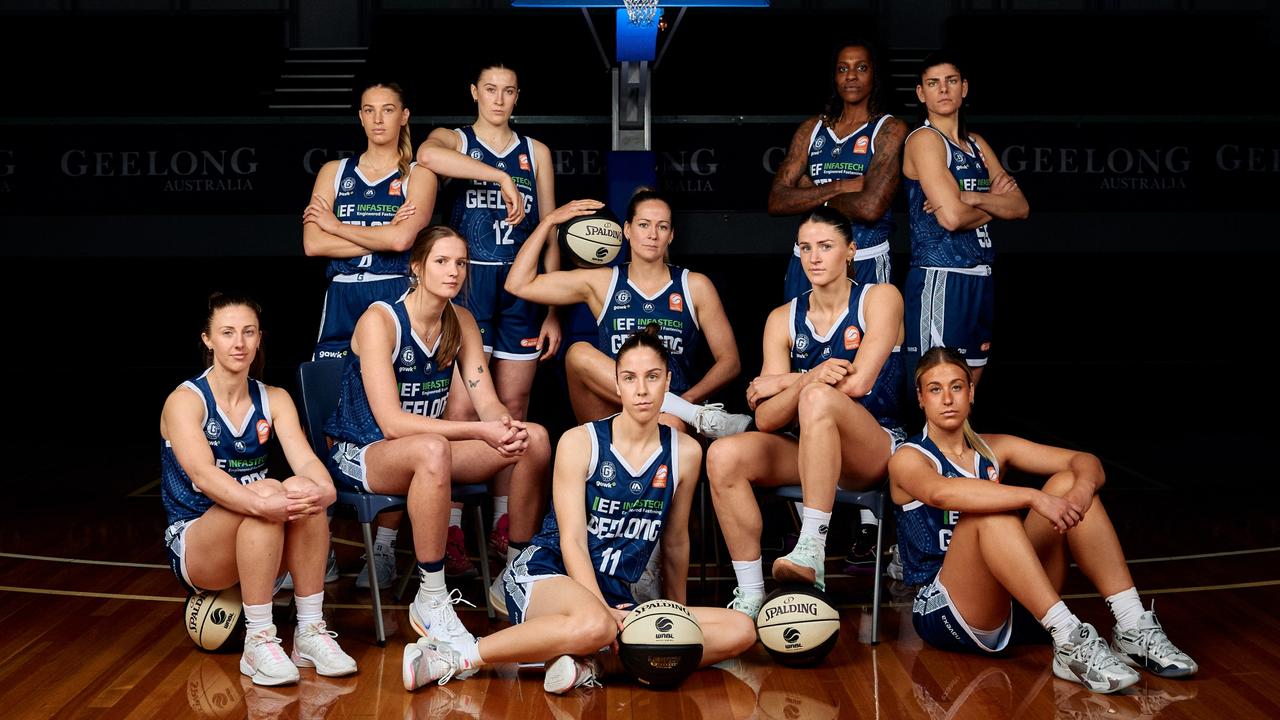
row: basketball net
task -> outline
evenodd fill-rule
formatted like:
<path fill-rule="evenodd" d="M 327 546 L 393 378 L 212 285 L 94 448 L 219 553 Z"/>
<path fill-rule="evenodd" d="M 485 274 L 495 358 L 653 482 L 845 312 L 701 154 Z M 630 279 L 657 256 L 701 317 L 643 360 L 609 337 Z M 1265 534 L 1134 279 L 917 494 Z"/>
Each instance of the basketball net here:
<path fill-rule="evenodd" d="M 659 0 L 622 0 L 629 18 L 632 25 L 641 26 L 650 26 L 653 24 L 659 2 Z"/>

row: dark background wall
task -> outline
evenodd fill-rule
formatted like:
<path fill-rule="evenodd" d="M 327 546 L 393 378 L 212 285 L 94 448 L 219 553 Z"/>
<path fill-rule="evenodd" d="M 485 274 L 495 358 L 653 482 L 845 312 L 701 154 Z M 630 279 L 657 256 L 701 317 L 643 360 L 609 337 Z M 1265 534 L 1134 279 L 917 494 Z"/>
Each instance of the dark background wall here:
<path fill-rule="evenodd" d="M 1027 222 L 998 225 L 997 342 L 979 408 L 981 426 L 1102 451 L 1128 484 L 1198 482 L 1202 477 L 1258 477 L 1255 469 L 1225 450 L 1265 442 L 1263 403 L 1252 400 L 1267 364 L 1256 362 L 1270 329 L 1279 148 L 1266 79 L 1280 34 L 1272 3 L 1031 3 L 776 3 L 770 11 L 690 10 L 654 75 L 655 139 L 661 182 L 678 197 L 677 260 L 712 275 L 725 299 L 744 357 L 744 377 L 721 399 L 741 408 L 741 387 L 758 366 L 761 319 L 776 304 L 795 221 L 762 214 L 771 173 L 799 119 L 816 111 L 827 91 L 831 45 L 852 34 L 873 35 L 889 50 L 882 62 L 895 110 L 912 117 L 910 78 L 920 48 L 946 42 L 965 52 L 971 73 L 970 120 L 1002 153 L 1032 201 Z M 0 101 L 0 238 L 11 274 L 0 295 L 11 310 L 9 424 L 23 452 L 42 459 L 77 458 L 76 491 L 111 492 L 155 478 L 157 412 L 169 388 L 199 370 L 198 331 L 205 297 L 214 289 L 243 288 L 266 306 L 268 381 L 291 387 L 293 368 L 310 354 L 324 288 L 322 262 L 301 257 L 298 220 L 319 163 L 362 143 L 352 111 L 291 112 L 272 108 L 310 15 L 306 4 L 133 3 L 128 8 L 34 1 L 0 9 L 0 61 L 9 71 Z M 361 77 L 396 77 L 409 91 L 417 140 L 435 125 L 469 122 L 468 81 L 500 37 L 521 79 L 520 126 L 557 150 L 558 199 L 603 194 L 610 103 L 608 77 L 581 13 L 510 10 L 504 3 L 382 3 L 327 9 L 355 18 L 352 43 L 366 47 Z M 557 375 L 546 367 L 534 393 L 544 422 L 564 426 Z M 80 61 L 67 72 L 27 50 L 73 53 Z M 611 18 L 593 10 L 592 19 L 611 54 Z M 905 268 L 906 236 L 899 227 L 894 261 Z"/>

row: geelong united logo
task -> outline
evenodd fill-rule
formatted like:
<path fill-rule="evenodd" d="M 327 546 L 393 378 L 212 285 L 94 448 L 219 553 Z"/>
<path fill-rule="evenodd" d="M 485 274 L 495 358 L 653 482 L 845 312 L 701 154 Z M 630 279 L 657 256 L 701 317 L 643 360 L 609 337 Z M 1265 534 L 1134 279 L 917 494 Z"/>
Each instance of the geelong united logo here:
<path fill-rule="evenodd" d="M 346 192 L 350 192 L 354 187 L 356 181 L 352 178 L 348 177 L 343 179 L 341 189 Z"/>
<path fill-rule="evenodd" d="M 410 347 L 406 346 L 401 353 L 401 359 L 404 364 L 409 365 L 413 364 L 415 357 L 414 350 Z"/>
<path fill-rule="evenodd" d="M 206 437 L 216 440 L 220 435 L 221 429 L 219 424 L 214 419 L 210 419 L 205 428 Z"/>
<path fill-rule="evenodd" d="M 795 349 L 800 352 L 804 352 L 807 348 L 810 340 L 806 334 L 801 334 L 796 337 L 795 344 Z"/>
<path fill-rule="evenodd" d="M 479 148 L 470 150 L 470 156 L 474 159 L 479 160 L 483 159 L 483 153 Z"/>
<path fill-rule="evenodd" d="M 619 305 L 625 305 L 629 303 L 631 298 L 629 291 L 625 290 L 621 290 L 615 294 L 615 303 Z"/>

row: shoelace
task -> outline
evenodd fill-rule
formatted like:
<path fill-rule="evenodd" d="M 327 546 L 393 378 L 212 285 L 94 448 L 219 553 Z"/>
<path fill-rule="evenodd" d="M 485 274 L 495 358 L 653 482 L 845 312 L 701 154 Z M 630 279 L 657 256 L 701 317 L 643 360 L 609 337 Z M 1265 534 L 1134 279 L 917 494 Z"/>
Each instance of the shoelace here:
<path fill-rule="evenodd" d="M 604 686 L 597 678 L 598 673 L 595 663 L 588 661 L 583 661 L 580 664 L 587 677 L 575 683 L 574 687 L 600 688 Z M 574 664 L 578 664 L 576 660 Z"/>
<path fill-rule="evenodd" d="M 716 421 L 720 416 L 706 411 L 713 410 L 723 410 L 725 404 L 721 403 L 705 403 L 695 416 L 695 428 L 699 433 L 703 433 L 708 429 L 718 429 L 718 424 Z"/>
<path fill-rule="evenodd" d="M 461 590 L 454 588 L 445 598 L 440 601 L 440 607 L 455 605 L 459 603 L 463 603 L 475 608 L 474 604 L 462 597 Z M 461 622 L 455 612 L 451 612 L 446 622 L 446 629 L 451 633 L 456 634 L 468 632 Z"/>
<path fill-rule="evenodd" d="M 1073 653 L 1084 661 L 1088 670 L 1101 670 L 1122 664 L 1118 658 L 1108 650 L 1106 643 L 1101 637 L 1095 635 L 1092 639 L 1080 647 Z"/>
<path fill-rule="evenodd" d="M 327 649 L 332 650 L 340 651 L 340 647 L 337 645 L 335 640 L 338 634 L 334 631 L 328 630 L 325 622 L 322 621 L 308 626 L 301 635 L 313 634 L 319 637 L 322 637 L 322 641 L 325 645 Z"/>
<path fill-rule="evenodd" d="M 258 645 L 263 645 L 267 646 L 267 653 L 275 660 L 284 660 L 286 657 L 282 649 L 282 640 L 277 636 L 268 635 L 264 632 L 261 632 L 253 637 Z"/>

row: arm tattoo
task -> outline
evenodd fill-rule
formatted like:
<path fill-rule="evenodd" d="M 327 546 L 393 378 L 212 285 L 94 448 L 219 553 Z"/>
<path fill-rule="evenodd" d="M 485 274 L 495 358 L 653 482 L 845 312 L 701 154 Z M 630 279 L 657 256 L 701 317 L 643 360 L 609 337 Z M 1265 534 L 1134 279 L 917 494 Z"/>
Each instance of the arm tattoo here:
<path fill-rule="evenodd" d="M 469 380 L 467 381 L 470 388 L 476 388 L 479 382 L 479 378 L 475 380 Z M 477 369 L 477 373 L 481 375 L 485 372 L 482 366 L 478 366 Z"/>

